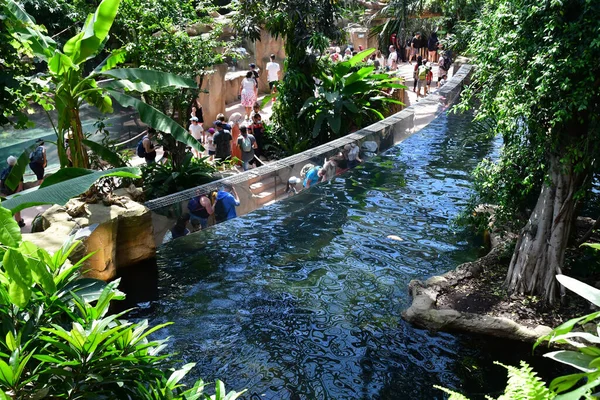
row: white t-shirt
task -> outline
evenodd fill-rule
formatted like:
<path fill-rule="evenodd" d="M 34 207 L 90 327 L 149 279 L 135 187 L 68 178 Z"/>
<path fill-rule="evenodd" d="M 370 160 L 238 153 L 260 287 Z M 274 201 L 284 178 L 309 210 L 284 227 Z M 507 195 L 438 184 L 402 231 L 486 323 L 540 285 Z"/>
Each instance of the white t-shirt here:
<path fill-rule="evenodd" d="M 360 149 L 356 144 L 353 144 L 352 143 L 351 148 L 348 153 L 348 159 L 349 161 L 353 161 L 357 160 L 360 150 Z"/>
<path fill-rule="evenodd" d="M 254 78 L 244 78 L 242 82 L 242 89 L 248 92 L 253 92 L 256 85 L 256 80 L 255 82 Z"/>
<path fill-rule="evenodd" d="M 392 68 L 394 63 L 397 62 L 397 52 L 393 51 L 395 52 L 390 53 L 390 54 L 388 57 L 387 66 L 390 68 Z"/>
<path fill-rule="evenodd" d="M 383 55 L 380 57 L 376 57 L 376 61 L 380 62 L 379 63 L 379 68 L 385 68 L 385 59 Z"/>
<path fill-rule="evenodd" d="M 268 62 L 266 66 L 267 73 L 267 77 L 269 82 L 277 81 L 279 80 L 278 75 L 279 70 L 280 72 L 280 67 L 278 63 L 272 62 Z"/>
<path fill-rule="evenodd" d="M 202 136 L 203 128 L 199 124 L 193 125 L 195 124 L 192 124 L 189 126 L 189 130 L 194 138 L 198 140 L 200 140 Z"/>

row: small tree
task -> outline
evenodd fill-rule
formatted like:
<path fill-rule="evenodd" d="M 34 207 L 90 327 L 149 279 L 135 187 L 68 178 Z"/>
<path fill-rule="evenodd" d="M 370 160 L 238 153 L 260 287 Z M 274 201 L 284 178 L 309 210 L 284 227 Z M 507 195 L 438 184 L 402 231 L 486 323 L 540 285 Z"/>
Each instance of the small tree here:
<path fill-rule="evenodd" d="M 55 127 L 57 138 L 57 147 L 61 166 L 65 167 L 68 163 L 64 141 L 65 134 L 69 131 L 69 144 L 73 166 L 85 168 L 89 168 L 89 162 L 83 142 L 84 138 L 79 112 L 81 105 L 86 102 L 96 107 L 103 112 L 112 112 L 112 97 L 123 105 L 136 107 L 142 121 L 164 132 L 172 134 L 175 138 L 193 147 L 201 149 L 201 145 L 180 126 L 160 111 L 121 91 L 134 91 L 142 93 L 158 90 L 165 87 L 186 88 L 197 88 L 195 80 L 179 77 L 172 74 L 140 69 L 113 69 L 116 65 L 124 61 L 126 52 L 122 50 L 115 51 L 90 73 L 84 76 L 84 63 L 96 56 L 103 47 L 118 10 L 120 0 L 102 0 L 95 13 L 89 15 L 80 33 L 68 40 L 62 50 L 57 49 L 54 41 L 43 34 L 42 30 L 28 14 L 13 0 L 8 0 L 5 10 L 15 24 L 11 26 L 11 33 L 29 54 L 47 62 L 48 68 L 46 75 L 47 83 L 54 86 L 52 91 L 53 97 L 44 97 L 39 100 L 46 109 L 53 103 L 58 112 L 58 122 Z M 107 76 L 115 79 L 110 85 L 99 87 L 96 80 L 103 76 Z"/>
<path fill-rule="evenodd" d="M 480 102 L 477 118 L 484 119 L 493 116 L 498 120 L 497 131 L 502 134 L 506 144 L 514 149 L 513 143 L 522 143 L 530 148 L 523 151 L 543 154 L 545 175 L 537 202 L 525 226 L 521 232 L 510 265 L 506 281 L 509 291 L 538 295 L 552 303 L 557 299 L 557 283 L 554 276 L 561 273 L 572 225 L 577 215 L 577 204 L 589 187 L 600 151 L 600 63 L 600 40 L 598 33 L 600 26 L 600 7 L 594 2 L 576 0 L 539 2 L 534 0 L 503 0 L 492 2 L 484 7 L 480 19 L 475 22 L 469 50 L 473 53 L 476 69 L 472 78 L 473 86 L 463 94 L 465 101 L 476 99 Z M 515 155 L 513 151 L 502 155 L 506 158 Z"/>

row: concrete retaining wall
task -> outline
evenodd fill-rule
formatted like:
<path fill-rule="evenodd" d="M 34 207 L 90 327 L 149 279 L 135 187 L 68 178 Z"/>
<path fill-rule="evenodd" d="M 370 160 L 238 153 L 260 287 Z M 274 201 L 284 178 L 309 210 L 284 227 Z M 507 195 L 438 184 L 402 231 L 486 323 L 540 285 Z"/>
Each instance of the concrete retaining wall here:
<path fill-rule="evenodd" d="M 224 184 L 234 186 L 240 198 L 241 206 L 237 208 L 238 216 L 246 214 L 283 197 L 287 181 L 292 176 L 299 177 L 302 167 L 308 163 L 322 166 L 325 159 L 336 154 L 347 144 L 356 143 L 360 146 L 366 142 L 376 142 L 378 154 L 385 151 L 404 140 L 424 127 L 457 100 L 464 84 L 468 82 L 472 69 L 471 65 L 463 64 L 448 82 L 440 89 L 401 111 L 383 120 L 344 137 L 296 155 L 226 178 L 189 190 L 146 202 L 146 206 L 153 211 L 154 230 L 157 244 L 161 242 L 165 233 L 173 224 L 175 218 L 187 209 L 187 203 L 197 192 L 206 194 Z"/>

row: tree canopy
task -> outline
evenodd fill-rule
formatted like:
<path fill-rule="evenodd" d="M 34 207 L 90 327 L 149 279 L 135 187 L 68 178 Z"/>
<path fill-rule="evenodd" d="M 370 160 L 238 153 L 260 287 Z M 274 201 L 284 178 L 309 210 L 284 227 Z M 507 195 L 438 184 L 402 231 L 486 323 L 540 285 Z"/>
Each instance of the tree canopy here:
<path fill-rule="evenodd" d="M 478 105 L 476 120 L 491 118 L 496 121 L 495 132 L 502 134 L 506 149 L 502 155 L 502 162 L 510 168 L 518 168 L 530 171 L 519 176 L 535 181 L 525 186 L 541 188 L 540 194 L 528 221 L 519 238 L 510 266 L 507 282 L 509 290 L 539 295 L 551 302 L 556 299 L 557 285 L 554 276 L 561 271 L 564 263 L 564 253 L 573 220 L 577 215 L 577 205 L 590 186 L 600 152 L 600 63 L 600 4 L 584 0 L 552 1 L 541 2 L 534 0 L 502 0 L 488 2 L 482 9 L 480 18 L 475 21 L 469 47 L 476 67 L 470 88 L 464 92 L 464 106 L 475 101 Z M 507 180 L 499 174 L 492 178 L 490 185 L 514 187 L 524 183 Z M 498 192 L 508 194 L 515 192 L 509 189 Z M 528 151 L 532 156 L 523 157 Z M 544 173 L 536 174 L 537 169 Z"/>

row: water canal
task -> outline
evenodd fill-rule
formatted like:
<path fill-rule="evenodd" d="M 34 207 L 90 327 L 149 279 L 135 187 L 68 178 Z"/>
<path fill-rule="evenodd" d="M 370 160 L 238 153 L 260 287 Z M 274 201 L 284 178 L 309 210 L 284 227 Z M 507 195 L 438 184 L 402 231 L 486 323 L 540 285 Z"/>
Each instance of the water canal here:
<path fill-rule="evenodd" d="M 468 135 L 467 117 L 443 114 L 420 132 L 385 153 L 330 183 L 320 185 L 284 201 L 163 246 L 158 253 L 159 299 L 137 312 L 153 324 L 174 321 L 161 335 L 172 336 L 170 350 L 178 353 L 181 362 L 197 362 L 193 375 L 210 381 L 220 377 L 230 389 L 248 388 L 247 399 L 432 399 L 445 397 L 431 385 L 435 384 L 455 387 L 474 398 L 504 387 L 506 372 L 491 363 L 495 360 L 514 364 L 529 355 L 531 346 L 464 335 L 425 332 L 404 323 L 399 314 L 411 302 L 406 288 L 410 280 L 443 273 L 477 257 L 481 244 L 467 232 L 452 223 L 471 195 L 471 172 L 480 159 L 498 151 L 499 141 L 478 142 Z M 387 235 L 398 235 L 403 241 L 389 240 Z"/>

